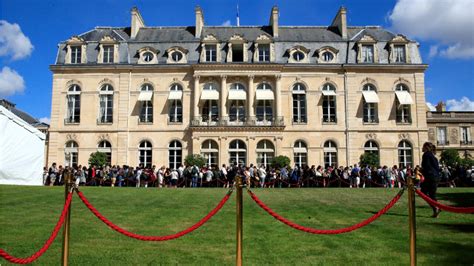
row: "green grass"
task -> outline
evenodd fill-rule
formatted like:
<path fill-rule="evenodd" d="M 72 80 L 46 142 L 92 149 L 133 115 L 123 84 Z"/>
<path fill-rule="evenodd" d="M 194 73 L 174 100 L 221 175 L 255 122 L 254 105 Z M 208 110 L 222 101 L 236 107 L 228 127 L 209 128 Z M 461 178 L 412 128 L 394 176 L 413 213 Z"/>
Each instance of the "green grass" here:
<path fill-rule="evenodd" d="M 244 191 L 244 263 L 250 265 L 276 264 L 281 265 L 409 265 L 407 194 L 392 209 L 373 223 L 359 230 L 340 235 L 313 235 L 295 230 L 277 221 L 260 209 Z M 201 228 L 179 239 L 163 242 L 143 242 L 128 238 L 111 230 L 95 217 L 75 195 L 72 206 L 70 257 L 70 265 L 145 265 L 174 264 L 231 265 L 235 264 L 235 193 L 231 199 L 216 216 Z M 193 224 L 211 210 L 226 193 L 224 189 L 174 189 L 86 187 L 80 189 L 96 208 L 116 224 L 133 232 L 149 235 L 161 235 L 177 232 Z M 266 204 L 285 217 L 303 225 L 318 228 L 338 228 L 348 226 L 367 218 L 380 209 L 396 194 L 398 190 L 378 189 L 257 189 L 253 190 Z M 15 256 L 24 257 L 30 255 L 42 246 L 57 220 L 64 202 L 64 189 L 60 187 L 30 187 L 0 186 L 0 247 Z M 439 219 L 430 218 L 431 210 L 421 199 L 417 197 L 417 244 L 419 265 L 472 265 L 474 261 L 474 215 L 442 212 Z M 457 206 L 474 206 L 474 188 L 440 188 L 438 197 L 445 203 Z M 60 265 L 62 238 L 60 234 L 51 248 L 37 261 L 37 265 Z M 0 259 L 0 265 L 9 265 L 5 260 Z"/>

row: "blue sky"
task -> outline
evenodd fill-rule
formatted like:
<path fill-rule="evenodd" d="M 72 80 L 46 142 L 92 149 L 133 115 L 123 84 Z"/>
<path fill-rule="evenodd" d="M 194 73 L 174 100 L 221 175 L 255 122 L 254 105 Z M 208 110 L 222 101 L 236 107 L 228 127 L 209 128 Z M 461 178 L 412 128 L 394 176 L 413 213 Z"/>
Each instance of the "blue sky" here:
<path fill-rule="evenodd" d="M 89 30 L 97 26 L 130 26 L 130 9 L 134 6 L 138 6 L 147 26 L 167 26 L 194 25 L 194 7 L 198 4 L 203 8 L 206 25 L 235 24 L 237 1 L 240 7 L 240 25 L 267 25 L 269 18 L 270 10 L 273 5 L 278 5 L 280 9 L 280 25 L 329 25 L 341 4 L 348 9 L 348 26 L 380 25 L 397 33 L 402 33 L 420 42 L 421 53 L 425 63 L 429 64 L 425 80 L 427 101 L 434 104 L 441 100 L 448 101 L 448 108 L 455 110 L 474 110 L 474 14 L 474 0 L 364 0 L 360 1 L 312 0 L 287 1 L 255 0 L 160 1 L 123 1 L 107 0 L 103 1 L 87 0 L 78 1 L 66 0 L 62 1 L 42 0 L 0 0 L 0 98 L 4 97 L 16 103 L 18 107 L 38 118 L 50 118 L 52 75 L 48 66 L 54 62 L 59 42 Z M 25 38 L 8 37 L 10 33 L 17 37 L 24 33 Z M 12 39 L 17 40 L 13 45 L 6 42 Z M 28 38 L 33 48 L 27 44 Z"/>

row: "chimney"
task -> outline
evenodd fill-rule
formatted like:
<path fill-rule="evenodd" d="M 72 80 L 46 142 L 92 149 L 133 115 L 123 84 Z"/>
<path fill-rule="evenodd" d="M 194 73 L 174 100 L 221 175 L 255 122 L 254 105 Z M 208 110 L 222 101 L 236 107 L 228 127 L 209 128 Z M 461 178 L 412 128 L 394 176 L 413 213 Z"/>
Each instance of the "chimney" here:
<path fill-rule="evenodd" d="M 202 31 L 204 26 L 204 18 L 202 8 L 201 10 L 200 6 L 196 6 L 195 11 L 196 22 L 195 23 L 195 37 L 197 38 L 201 38 Z"/>
<path fill-rule="evenodd" d="M 279 36 L 278 25 L 279 14 L 279 10 L 277 6 L 273 6 L 271 13 L 270 19 L 270 23 L 269 23 L 272 28 L 273 37 L 277 38 Z"/>
<path fill-rule="evenodd" d="M 338 12 L 333 20 L 331 24 L 331 27 L 337 27 L 340 34 L 343 39 L 347 39 L 347 25 L 346 8 L 342 6 L 341 6 Z"/>
<path fill-rule="evenodd" d="M 133 7 L 131 10 L 131 38 L 134 40 L 140 28 L 145 27 L 145 24 L 141 15 L 137 7 Z"/>
<path fill-rule="evenodd" d="M 446 106 L 444 102 L 442 101 L 438 102 L 438 103 L 435 108 L 436 108 L 436 112 L 446 112 Z"/>

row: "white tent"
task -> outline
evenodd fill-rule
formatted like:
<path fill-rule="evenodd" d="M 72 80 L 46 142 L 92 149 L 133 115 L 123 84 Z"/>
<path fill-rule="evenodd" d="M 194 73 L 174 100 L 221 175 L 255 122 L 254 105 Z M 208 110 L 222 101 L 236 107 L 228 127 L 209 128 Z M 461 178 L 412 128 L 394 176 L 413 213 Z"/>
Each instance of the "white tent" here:
<path fill-rule="evenodd" d="M 2 106 L 0 106 L 0 184 L 25 185 L 42 185 L 43 179 L 44 154 L 45 144 L 45 135 L 41 132 Z"/>

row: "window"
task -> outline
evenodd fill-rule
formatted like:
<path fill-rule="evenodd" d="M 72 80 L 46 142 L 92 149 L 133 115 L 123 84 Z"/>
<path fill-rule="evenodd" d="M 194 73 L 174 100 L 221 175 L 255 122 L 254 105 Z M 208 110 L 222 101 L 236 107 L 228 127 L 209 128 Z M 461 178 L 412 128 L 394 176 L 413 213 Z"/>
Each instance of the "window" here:
<path fill-rule="evenodd" d="M 437 127 L 437 144 L 440 145 L 449 145 L 449 142 L 447 140 L 447 128 L 445 127 Z"/>
<path fill-rule="evenodd" d="M 302 52 L 300 51 L 296 51 L 292 53 L 294 54 L 292 55 L 294 60 L 298 62 L 301 61 L 305 58 L 305 54 Z"/>
<path fill-rule="evenodd" d="M 261 140 L 257 145 L 257 150 L 256 148 L 257 156 L 257 164 L 259 165 L 263 165 L 266 167 L 270 164 L 272 160 L 275 155 L 275 151 L 274 146 L 272 142 L 268 140 Z"/>
<path fill-rule="evenodd" d="M 374 61 L 374 46 L 372 45 L 362 45 L 362 62 L 365 63 L 373 63 Z"/>
<path fill-rule="evenodd" d="M 364 152 L 367 153 L 371 153 L 376 155 L 378 160 L 379 161 L 380 161 L 379 156 L 379 148 L 376 142 L 372 140 L 370 140 L 366 142 L 364 146 Z"/>
<path fill-rule="evenodd" d="M 243 62 L 244 60 L 244 45 L 242 44 L 232 44 L 232 62 Z"/>
<path fill-rule="evenodd" d="M 410 143 L 404 140 L 399 143 L 398 147 L 399 167 L 400 168 L 406 167 L 409 165 L 413 165 L 412 156 L 412 147 Z"/>
<path fill-rule="evenodd" d="M 202 112 L 202 121 L 210 123 L 211 122 L 217 122 L 219 117 L 219 112 L 218 101 L 216 100 L 206 100 L 203 105 Z"/>
<path fill-rule="evenodd" d="M 404 63 L 406 62 L 406 58 L 405 45 L 394 45 L 394 59 L 395 63 Z"/>
<path fill-rule="evenodd" d="M 244 122 L 245 120 L 245 102 L 241 100 L 235 100 L 230 102 L 229 115 L 229 121 L 232 122 Z"/>
<path fill-rule="evenodd" d="M 79 64 L 83 61 L 81 61 L 82 51 L 82 46 L 72 46 L 71 49 L 71 63 L 74 64 Z"/>
<path fill-rule="evenodd" d="M 300 140 L 299 140 L 295 142 L 293 150 L 294 150 L 294 161 L 297 166 L 300 167 L 307 165 L 307 147 L 306 143 Z"/>
<path fill-rule="evenodd" d="M 322 55 L 322 60 L 325 62 L 330 62 L 334 59 L 334 55 L 331 52 L 327 51 L 328 52 L 324 52 Z"/>
<path fill-rule="evenodd" d="M 258 61 L 261 62 L 270 62 L 270 44 L 259 44 L 258 47 Z"/>
<path fill-rule="evenodd" d="M 182 57 L 183 59 L 183 55 L 182 53 L 178 51 L 175 51 L 171 53 L 171 57 L 172 61 L 177 62 L 181 61 Z"/>
<path fill-rule="evenodd" d="M 256 113 L 256 117 L 258 122 L 264 122 L 269 121 L 269 122 L 273 120 L 273 100 L 270 100 L 264 97 L 262 98 L 264 99 L 259 99 L 258 92 L 259 91 L 267 91 L 271 92 L 272 88 L 269 84 L 265 83 L 262 83 L 257 86 L 257 94 Z"/>
<path fill-rule="evenodd" d="M 110 84 L 106 84 L 101 87 L 101 89 L 99 93 L 99 102 L 100 100 L 99 109 L 99 123 L 112 123 L 113 121 L 113 88 Z"/>
<path fill-rule="evenodd" d="M 335 123 L 337 122 L 336 109 L 336 94 L 335 92 L 336 90 L 334 86 L 328 83 L 323 86 L 322 90 L 323 96 L 323 123 Z"/>
<path fill-rule="evenodd" d="M 371 84 L 365 84 L 363 87 L 364 104 L 363 115 L 363 122 L 366 123 L 378 123 L 378 118 L 377 105 L 378 99 L 375 86 Z"/>
<path fill-rule="evenodd" d="M 210 166 L 217 167 L 218 165 L 218 156 L 219 154 L 218 145 L 215 141 L 211 140 L 207 140 L 202 143 L 201 148 L 201 152 L 202 156 L 206 159 L 207 165 Z"/>
<path fill-rule="evenodd" d="M 460 128 L 461 138 L 460 143 L 461 145 L 465 145 L 472 144 L 472 142 L 470 132 L 470 127 L 462 127 Z"/>
<path fill-rule="evenodd" d="M 174 141 L 172 141 L 169 145 L 169 168 L 172 169 L 178 169 L 182 163 L 182 146 L 180 142 L 176 140 Z"/>
<path fill-rule="evenodd" d="M 67 94 L 67 115 L 65 121 L 65 123 L 79 123 L 80 121 L 80 104 L 81 96 L 80 98 L 81 88 L 77 85 L 73 85 L 69 87 Z"/>
<path fill-rule="evenodd" d="M 325 167 L 333 166 L 337 166 L 337 148 L 336 144 L 332 141 L 326 141 L 324 144 L 324 150 L 323 148 L 324 154 L 324 163 Z"/>
<path fill-rule="evenodd" d="M 217 60 L 217 45 L 206 44 L 205 46 L 206 52 L 206 62 L 216 62 Z"/>
<path fill-rule="evenodd" d="M 113 63 L 114 61 L 114 46 L 112 45 L 104 45 L 103 48 L 103 63 Z"/>
<path fill-rule="evenodd" d="M 152 61 L 154 58 L 154 54 L 151 52 L 145 52 L 144 54 L 143 52 L 142 58 L 143 56 L 143 61 L 148 63 Z"/>
<path fill-rule="evenodd" d="M 141 108 L 140 111 L 139 122 L 144 123 L 152 123 L 153 121 L 153 109 L 152 98 L 151 98 L 153 94 L 153 86 L 150 84 L 143 84 L 141 88 L 141 93 L 147 93 L 144 95 L 148 95 L 148 98 L 144 98 L 142 102 Z"/>
<path fill-rule="evenodd" d="M 173 97 L 170 101 L 169 114 L 168 112 L 169 118 L 169 122 L 174 123 L 182 123 L 183 121 L 183 110 L 181 96 L 178 95 L 177 97 Z M 177 83 L 173 83 L 170 88 L 170 92 L 182 92 L 183 89 L 181 85 Z"/>
<path fill-rule="evenodd" d="M 139 162 L 143 167 L 147 168 L 151 168 L 152 164 L 152 146 L 150 142 L 148 141 L 142 141 L 139 146 Z"/>
<path fill-rule="evenodd" d="M 78 144 L 74 141 L 68 141 L 65 146 L 65 166 L 73 167 L 78 165 Z"/>
<path fill-rule="evenodd" d="M 411 123 L 410 106 L 409 102 L 401 102 L 399 98 L 397 98 L 399 104 L 397 110 L 397 116 L 396 121 L 399 123 Z M 396 93 L 397 91 L 404 92 L 409 92 L 409 91 L 408 87 L 404 84 L 400 84 L 402 83 L 396 85 Z M 409 95 L 408 93 L 408 97 L 410 97 Z"/>
<path fill-rule="evenodd" d="M 107 164 L 110 165 L 111 165 L 112 148 L 110 142 L 105 140 L 99 142 L 97 151 L 100 152 L 105 153 L 106 155 Z"/>
<path fill-rule="evenodd" d="M 296 123 L 305 123 L 307 122 L 306 113 L 306 93 L 305 95 L 306 90 L 305 86 L 301 83 L 296 83 L 293 87 L 293 122 Z"/>
<path fill-rule="evenodd" d="M 245 166 L 246 164 L 246 152 L 247 152 L 245 143 L 243 141 L 239 140 L 233 140 L 229 145 L 229 154 L 230 158 L 229 161 L 229 165 L 233 165 L 235 161 L 239 166 Z"/>

